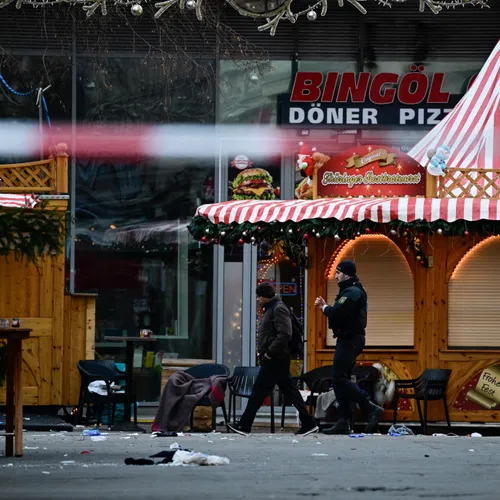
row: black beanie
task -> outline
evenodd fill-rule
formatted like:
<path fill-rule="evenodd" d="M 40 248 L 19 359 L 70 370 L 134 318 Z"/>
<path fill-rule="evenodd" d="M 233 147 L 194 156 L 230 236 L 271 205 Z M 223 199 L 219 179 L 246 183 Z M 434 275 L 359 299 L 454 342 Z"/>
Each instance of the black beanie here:
<path fill-rule="evenodd" d="M 256 289 L 256 293 L 257 297 L 261 297 L 270 299 L 272 298 L 276 295 L 276 291 L 274 287 L 271 283 L 267 282 L 264 282 L 259 285 L 258 285 Z"/>
<path fill-rule="evenodd" d="M 348 276 L 352 277 L 356 276 L 356 267 L 355 263 L 349 260 L 344 260 L 339 263 L 337 267 L 337 270 L 347 275 Z"/>

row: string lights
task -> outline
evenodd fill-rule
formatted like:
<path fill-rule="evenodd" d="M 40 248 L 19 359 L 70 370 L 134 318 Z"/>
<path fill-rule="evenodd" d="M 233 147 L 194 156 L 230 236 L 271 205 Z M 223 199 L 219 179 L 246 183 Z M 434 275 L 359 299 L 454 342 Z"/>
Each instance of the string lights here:
<path fill-rule="evenodd" d="M 239 14 L 264 21 L 258 28 L 259 31 L 269 30 L 270 34 L 275 35 L 280 20 L 286 20 L 294 24 L 303 15 L 310 21 L 315 21 L 319 15 L 326 16 L 328 8 L 328 0 L 316 0 L 305 8 L 300 9 L 294 8 L 299 4 L 299 0 L 225 0 L 225 3 L 235 9 Z M 88 18 L 98 11 L 104 16 L 108 14 L 108 6 L 119 7 L 130 7 L 131 13 L 138 18 L 144 13 L 142 4 L 146 4 L 148 0 L 0 0 L 0 9 L 14 3 L 18 9 L 25 5 L 36 7 L 65 3 L 71 5 L 81 5 Z M 470 6 L 488 7 L 489 0 L 370 0 L 388 8 L 401 3 L 418 3 L 421 13 L 429 9 L 436 15 L 444 8 L 448 9 L 452 8 Z M 200 22 L 203 18 L 203 10 L 204 4 L 208 0 L 166 0 L 154 3 L 155 12 L 154 17 L 158 18 L 175 5 L 181 10 L 192 11 Z M 363 14 L 367 13 L 368 0 L 338 0 L 339 7 L 349 4 Z"/>

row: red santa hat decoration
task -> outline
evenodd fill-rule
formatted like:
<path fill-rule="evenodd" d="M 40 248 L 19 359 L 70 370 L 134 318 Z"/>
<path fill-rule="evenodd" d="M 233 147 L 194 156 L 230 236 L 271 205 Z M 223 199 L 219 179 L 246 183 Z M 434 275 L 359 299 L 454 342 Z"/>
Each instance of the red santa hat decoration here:
<path fill-rule="evenodd" d="M 316 148 L 313 147 L 310 151 L 308 145 L 301 141 L 299 144 L 300 149 L 299 150 L 297 163 L 302 175 L 305 177 L 309 177 L 312 176 L 314 166 L 314 162 L 311 155 L 316 152 Z"/>

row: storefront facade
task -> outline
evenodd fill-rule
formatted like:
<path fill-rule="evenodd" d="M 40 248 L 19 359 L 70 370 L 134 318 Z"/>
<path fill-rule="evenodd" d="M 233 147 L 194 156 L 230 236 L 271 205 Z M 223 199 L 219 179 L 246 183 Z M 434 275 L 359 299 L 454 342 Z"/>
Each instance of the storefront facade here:
<path fill-rule="evenodd" d="M 374 6 L 367 17 L 349 9 L 332 9 L 326 18 L 312 22 L 302 19 L 295 25 L 282 23 L 274 37 L 258 32 L 254 23 L 228 9 L 224 14 L 225 22 L 256 45 L 248 53 L 229 60 L 215 43 L 201 50 L 196 37 L 184 40 L 189 62 L 166 64 L 163 57 L 149 57 L 144 39 L 152 40 L 154 27 L 146 17 L 133 20 L 134 42 L 127 30 L 115 32 L 104 51 L 96 50 L 99 42 L 91 26 L 54 20 L 42 23 L 26 10 L 3 9 L 0 25 L 16 23 L 27 37 L 1 29 L 0 44 L 5 52 L 0 72 L 14 89 L 33 88 L 42 74 L 54 90 L 46 96 L 52 121 L 67 120 L 90 123 L 140 123 L 279 124 L 297 136 L 297 146 L 270 157 L 242 150 L 237 156 L 228 153 L 231 134 L 221 140 L 218 158 L 119 161 L 73 158 L 71 168 L 73 225 L 67 252 L 67 289 L 73 292 L 97 293 L 95 355 L 123 360 L 124 347 L 106 343 L 104 336 L 133 334 L 145 327 L 160 338 L 152 355 L 136 365 L 141 401 L 156 401 L 160 394 L 159 357 L 214 359 L 230 367 L 256 364 L 255 334 L 259 317 L 253 293 L 258 280 L 275 280 L 284 299 L 304 321 L 308 322 L 308 266 L 295 263 L 278 248 L 244 245 L 234 253 L 219 245 L 205 245 L 194 240 L 186 229 L 198 205 L 231 199 L 237 174 L 248 168 L 263 168 L 273 177 L 273 195 L 279 199 L 295 199 L 296 184 L 303 179 L 295 168 L 301 140 L 327 155 L 364 145 L 381 143 L 407 152 L 433 125 L 445 103 L 426 98 L 423 115 L 396 110 L 383 120 L 373 121 L 369 96 L 377 75 L 397 75 L 399 83 L 407 73 L 417 73 L 444 80 L 438 90 L 458 96 L 463 93 L 494 47 L 500 11 L 498 6 L 473 12 L 477 24 L 470 30 L 470 11 L 446 12 L 436 16 L 402 6 L 390 10 Z M 301 72 L 314 76 L 336 73 L 338 78 L 369 78 L 364 97 L 347 96 L 358 112 L 347 112 L 335 123 L 307 117 L 312 104 L 322 103 L 322 98 L 292 106 L 289 97 Z M 38 111 L 34 104 L 6 91 L 0 97 L 2 117 L 37 121 Z M 403 337 L 389 345 L 409 347 Z M 308 367 L 318 363 L 306 355 Z M 296 368 L 299 372 L 305 363 L 298 359 Z M 304 119 L 299 111 L 290 111 L 291 107 L 304 110 Z M 261 49 L 268 51 L 263 63 Z"/>

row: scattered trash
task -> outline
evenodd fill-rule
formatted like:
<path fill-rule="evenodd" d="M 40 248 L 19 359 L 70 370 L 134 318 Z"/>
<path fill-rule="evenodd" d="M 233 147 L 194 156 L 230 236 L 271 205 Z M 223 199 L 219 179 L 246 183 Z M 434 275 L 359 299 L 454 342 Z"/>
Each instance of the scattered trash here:
<path fill-rule="evenodd" d="M 299 441 L 295 439 L 294 440 L 293 438 L 292 443 L 298 443 Z"/>
<path fill-rule="evenodd" d="M 352 438 L 364 438 L 365 436 L 366 435 L 362 433 L 360 434 L 349 434 L 349 437 Z"/>
<path fill-rule="evenodd" d="M 91 436 L 91 440 L 94 441 L 103 441 L 107 439 L 107 437 L 105 436 L 100 435 L 96 436 Z"/>
<path fill-rule="evenodd" d="M 78 429 L 82 429 L 86 426 L 82 425 L 75 425 L 75 428 Z"/>
<path fill-rule="evenodd" d="M 30 421 L 31 419 L 27 417 L 23 417 L 24 420 Z"/>
<path fill-rule="evenodd" d="M 319 453 L 314 453 L 310 456 L 316 456 L 327 457 L 328 455 L 329 454 Z"/>
<path fill-rule="evenodd" d="M 230 441 L 234 441 L 236 439 L 233 438 L 229 438 Z"/>
<path fill-rule="evenodd" d="M 50 475 L 50 472 L 46 471 L 42 471 L 42 474 Z"/>
<path fill-rule="evenodd" d="M 391 426 L 388 432 L 388 435 L 395 437 L 399 436 L 410 435 L 414 435 L 413 431 L 409 428 L 406 426 L 402 424 L 396 424 Z"/>
<path fill-rule="evenodd" d="M 446 437 L 446 434 L 442 433 L 433 433 L 432 436 L 435 437 Z"/>
<path fill-rule="evenodd" d="M 213 441 L 209 440 L 208 439 L 208 443 L 213 443 Z"/>
<path fill-rule="evenodd" d="M 317 445 L 321 445 L 321 442 L 317 441 L 319 442 L 316 442 Z"/>
<path fill-rule="evenodd" d="M 475 452 L 475 450 L 473 449 L 469 449 L 469 452 Z"/>
<path fill-rule="evenodd" d="M 481 434 L 477 432 L 473 432 L 471 435 L 471 437 L 482 437 L 482 435 Z"/>
<path fill-rule="evenodd" d="M 83 450 L 80 454 L 84 455 L 87 454 L 91 454 L 92 452 L 87 450 Z"/>
<path fill-rule="evenodd" d="M 428 457 L 427 458 L 431 456 L 427 454 L 425 454 L 424 457 Z"/>
<path fill-rule="evenodd" d="M 181 448 L 179 444 L 176 442 L 172 444 L 171 443 L 170 448 L 172 450 L 176 450 Z"/>
<path fill-rule="evenodd" d="M 5 465 L 7 466 L 5 467 L 11 467 L 15 464 L 11 463 L 9 463 Z"/>
<path fill-rule="evenodd" d="M 72 460 L 67 460 L 69 461 L 61 461 L 61 464 L 64 465 L 71 465 L 76 463 L 76 462 Z"/>
<path fill-rule="evenodd" d="M 38 447 L 33 447 L 25 446 L 24 449 L 27 450 L 35 450 L 40 448 Z"/>
<path fill-rule="evenodd" d="M 101 434 L 99 430 L 95 429 L 91 429 L 89 430 L 84 430 L 82 433 L 82 435 L 87 436 L 100 436 Z"/>
<path fill-rule="evenodd" d="M 214 455 L 207 455 L 202 453 L 183 451 L 185 450 L 179 450 L 174 454 L 172 462 L 172 466 L 181 465 L 202 465 L 207 466 L 228 465 L 231 461 L 227 458 Z"/>
<path fill-rule="evenodd" d="M 219 439 L 223 440 L 227 440 L 229 438 L 225 437 L 222 437 Z"/>
<path fill-rule="evenodd" d="M 120 439 L 124 439 L 127 440 L 131 438 L 128 436 L 124 437 L 120 437 Z"/>

